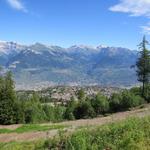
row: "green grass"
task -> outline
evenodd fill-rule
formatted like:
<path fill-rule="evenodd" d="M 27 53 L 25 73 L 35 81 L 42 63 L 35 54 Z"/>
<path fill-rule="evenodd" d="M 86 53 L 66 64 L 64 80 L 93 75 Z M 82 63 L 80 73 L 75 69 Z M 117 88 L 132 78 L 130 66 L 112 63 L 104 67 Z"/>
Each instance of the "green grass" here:
<path fill-rule="evenodd" d="M 5 133 L 11 133 L 13 131 L 9 129 L 0 129 L 0 134 Z"/>
<path fill-rule="evenodd" d="M 23 142 L 0 143 L 0 150 L 49 150 L 47 149 L 56 150 L 107 150 L 105 149 L 112 150 L 149 150 L 150 148 L 150 117 L 147 117 L 143 118 L 131 118 L 127 119 L 127 120 L 96 127 L 90 127 L 80 128 L 72 134 L 70 135 L 63 133 L 65 132 L 60 132 L 59 136 L 52 139 L 48 139 L 45 141 Z"/>
<path fill-rule="evenodd" d="M 45 150 L 41 147 L 43 147 L 44 141 L 33 141 L 31 142 L 16 142 L 4 143 L 0 143 L 0 150 L 38 150 L 36 149 L 41 150 L 39 149 L 43 150 L 41 149 Z"/>
<path fill-rule="evenodd" d="M 46 148 L 52 149 L 75 150 L 107 150 L 105 149 L 112 150 L 149 150 L 150 148 L 150 117 L 140 119 L 138 118 L 131 118 L 124 121 L 119 122 L 101 126 L 99 127 L 91 127 L 83 129 L 82 128 L 77 131 L 71 135 L 67 136 L 63 135 L 52 140 L 51 139 L 46 141 L 44 147 L 43 145 L 43 149 Z"/>
<path fill-rule="evenodd" d="M 54 129 L 62 129 L 66 127 L 67 126 L 61 125 L 46 125 L 32 124 L 26 124 L 28 125 L 23 125 L 20 127 L 14 130 L 6 129 L 0 129 L 0 134 L 5 133 L 18 133 L 31 132 L 42 131 L 46 131 Z"/>

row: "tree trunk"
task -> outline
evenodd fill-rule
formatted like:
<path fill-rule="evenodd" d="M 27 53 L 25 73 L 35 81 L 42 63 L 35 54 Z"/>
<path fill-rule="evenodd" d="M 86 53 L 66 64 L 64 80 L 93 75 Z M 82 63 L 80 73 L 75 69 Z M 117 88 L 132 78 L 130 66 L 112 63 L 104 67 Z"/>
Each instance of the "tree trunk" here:
<path fill-rule="evenodd" d="M 142 95 L 145 99 L 145 82 L 143 81 L 142 94 Z"/>

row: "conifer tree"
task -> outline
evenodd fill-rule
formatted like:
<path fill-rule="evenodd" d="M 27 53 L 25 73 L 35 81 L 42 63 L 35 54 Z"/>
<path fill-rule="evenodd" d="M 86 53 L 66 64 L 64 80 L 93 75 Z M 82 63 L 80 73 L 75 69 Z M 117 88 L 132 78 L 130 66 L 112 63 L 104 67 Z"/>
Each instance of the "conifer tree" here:
<path fill-rule="evenodd" d="M 143 38 L 143 41 L 140 43 L 139 48 L 141 50 L 140 52 L 140 56 L 137 61 L 136 64 L 137 68 L 136 73 L 137 71 L 138 81 L 142 82 L 142 93 L 143 97 L 145 97 L 146 87 L 148 84 L 150 80 L 150 52 L 146 47 L 148 44 L 148 40 L 147 42 L 145 35 Z"/>
<path fill-rule="evenodd" d="M 14 87 L 14 83 L 12 79 L 12 75 L 9 71 L 4 77 L 1 77 L 0 84 L 0 124 L 12 124 L 16 122 L 14 122 L 15 118 L 15 115 L 14 108 L 16 96 L 15 95 Z"/>

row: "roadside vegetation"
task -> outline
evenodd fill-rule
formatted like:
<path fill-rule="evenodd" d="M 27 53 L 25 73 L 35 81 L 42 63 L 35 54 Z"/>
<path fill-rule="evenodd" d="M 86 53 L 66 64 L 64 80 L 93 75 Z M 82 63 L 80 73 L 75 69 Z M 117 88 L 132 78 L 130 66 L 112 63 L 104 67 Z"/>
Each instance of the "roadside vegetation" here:
<path fill-rule="evenodd" d="M 132 118 L 133 119 L 128 119 L 125 121 L 117 123 L 113 123 L 111 124 L 98 127 L 87 128 L 85 129 L 81 129 L 77 131 L 71 135 L 67 136 L 63 135 L 60 135 L 60 137 L 55 138 L 52 140 L 47 140 L 44 144 L 44 148 L 53 149 L 77 150 L 81 149 L 82 150 L 88 150 L 86 149 L 95 150 L 111 150 L 122 149 L 127 150 L 132 149 L 141 150 L 145 150 L 149 149 L 150 145 L 150 118 L 146 118 L 142 119 Z"/>
<path fill-rule="evenodd" d="M 50 150 L 48 149 L 55 150 L 89 150 L 114 150 L 118 149 L 131 150 L 148 150 L 150 146 L 150 117 L 147 117 L 143 118 L 130 118 L 126 120 L 120 122 L 102 125 L 102 126 L 95 127 L 95 126 L 81 128 L 77 129 L 74 133 L 67 134 L 61 130 L 59 135 L 52 139 L 43 140 L 30 142 L 16 142 L 4 143 L 0 143 L 0 149 L 3 150 L 27 150 L 25 149 L 32 150 Z"/>
<path fill-rule="evenodd" d="M 47 131 L 57 129 L 57 130 L 66 128 L 67 127 L 69 126 L 59 125 L 54 125 L 56 124 L 48 125 L 33 124 L 26 124 L 24 125 L 23 125 L 13 130 L 14 129 L 9 129 L 5 128 L 7 129 L 4 128 L 0 129 L 0 134 L 7 133 L 19 133 L 32 132 L 43 131 Z"/>

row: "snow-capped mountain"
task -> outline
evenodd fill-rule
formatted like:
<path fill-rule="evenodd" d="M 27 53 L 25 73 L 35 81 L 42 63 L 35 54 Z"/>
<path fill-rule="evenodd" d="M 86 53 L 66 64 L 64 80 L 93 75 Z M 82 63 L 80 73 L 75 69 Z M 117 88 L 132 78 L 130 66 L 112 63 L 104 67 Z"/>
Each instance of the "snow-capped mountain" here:
<path fill-rule="evenodd" d="M 10 55 L 14 53 L 18 53 L 25 48 L 25 46 L 17 44 L 16 42 L 12 42 L 0 41 L 0 55 L 3 55 L 1 54 L 6 55 Z"/>
<path fill-rule="evenodd" d="M 134 70 L 130 69 L 130 66 L 135 64 L 137 57 L 137 51 L 132 51 L 128 49 L 119 47 L 110 47 L 101 45 L 96 47 L 87 46 L 83 45 L 75 45 L 68 48 L 64 48 L 57 46 L 48 46 L 40 43 L 36 43 L 28 46 L 19 44 L 15 42 L 8 42 L 0 41 L 0 65 L 7 69 L 11 70 L 14 74 L 15 80 L 17 85 L 21 84 L 26 85 L 26 84 L 31 86 L 38 82 L 41 83 L 52 83 L 58 85 L 58 84 L 65 85 L 70 85 L 73 83 L 84 85 L 92 84 L 103 85 L 110 85 L 114 86 L 125 85 L 127 86 L 136 83 L 135 72 Z"/>

